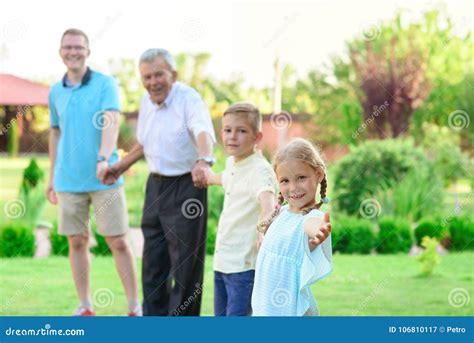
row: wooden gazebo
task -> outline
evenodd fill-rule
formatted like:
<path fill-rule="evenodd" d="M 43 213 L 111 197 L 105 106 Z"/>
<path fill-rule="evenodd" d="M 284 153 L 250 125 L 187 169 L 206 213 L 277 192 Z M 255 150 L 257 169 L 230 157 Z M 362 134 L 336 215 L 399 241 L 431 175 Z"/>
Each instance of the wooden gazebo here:
<path fill-rule="evenodd" d="M 2 123 L 0 138 L 0 151 L 5 151 L 8 138 L 9 130 L 15 122 L 18 129 L 18 138 L 26 141 L 20 146 L 31 145 L 29 141 L 33 139 L 33 135 L 24 135 L 25 132 L 30 132 L 30 122 L 27 117 L 33 116 L 33 106 L 42 106 L 46 107 L 48 104 L 48 97 L 49 87 L 45 85 L 12 75 L 0 73 L 0 119 Z"/>

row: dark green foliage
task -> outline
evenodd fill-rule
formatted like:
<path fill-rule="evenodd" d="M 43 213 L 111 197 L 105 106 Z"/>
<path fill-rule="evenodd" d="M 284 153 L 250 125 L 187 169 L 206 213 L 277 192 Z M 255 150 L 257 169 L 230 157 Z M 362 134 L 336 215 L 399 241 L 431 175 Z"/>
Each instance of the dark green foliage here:
<path fill-rule="evenodd" d="M 35 239 L 32 231 L 30 228 L 22 226 L 15 224 L 9 223 L 0 229 L 0 257 L 19 257 L 23 256 L 31 257 L 34 255 L 35 243 Z"/>
<path fill-rule="evenodd" d="M 384 254 L 404 252 L 405 253 L 409 251 L 413 243 L 413 237 L 409 222 L 403 219 L 397 218 L 391 218 L 387 217 L 380 220 L 379 225 L 379 231 L 377 243 L 377 252 Z"/>
<path fill-rule="evenodd" d="M 333 218 L 332 233 L 331 232 L 332 239 L 333 251 L 337 252 L 352 254 L 352 253 L 369 254 L 374 246 L 375 239 L 375 235 L 370 221 L 356 218 L 356 217 L 342 217 Z"/>
<path fill-rule="evenodd" d="M 392 187 L 402 180 L 405 175 L 409 172 L 418 170 L 427 166 L 427 160 L 422 150 L 414 145 L 413 141 L 409 140 L 399 140 L 391 139 L 382 141 L 369 141 L 353 148 L 349 154 L 341 160 L 336 169 L 334 179 L 336 180 L 334 188 L 337 194 L 336 201 L 336 205 L 337 209 L 351 215 L 358 215 L 360 205 L 364 199 L 372 198 L 381 190 Z"/>

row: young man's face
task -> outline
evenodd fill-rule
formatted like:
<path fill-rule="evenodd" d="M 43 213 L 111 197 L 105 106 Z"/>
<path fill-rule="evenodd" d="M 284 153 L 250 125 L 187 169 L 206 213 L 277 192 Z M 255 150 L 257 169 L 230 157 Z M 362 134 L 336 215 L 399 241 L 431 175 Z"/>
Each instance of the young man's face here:
<path fill-rule="evenodd" d="M 86 60 L 90 54 L 89 48 L 84 37 L 80 35 L 68 35 L 63 36 L 59 53 L 69 72 L 70 71 L 78 72 L 84 69 L 86 64 Z"/>
<path fill-rule="evenodd" d="M 260 142 L 262 136 L 262 132 L 255 133 L 247 119 L 241 116 L 234 114 L 228 114 L 223 117 L 222 139 L 226 153 L 234 157 L 237 162 L 251 155 L 254 151 L 255 145 Z"/>
<path fill-rule="evenodd" d="M 163 103 L 170 92 L 173 84 L 176 80 L 177 75 L 175 71 L 172 70 L 163 58 L 158 56 L 152 62 L 142 62 L 139 67 L 142 81 L 145 88 L 148 92 L 153 102 L 159 104 Z"/>

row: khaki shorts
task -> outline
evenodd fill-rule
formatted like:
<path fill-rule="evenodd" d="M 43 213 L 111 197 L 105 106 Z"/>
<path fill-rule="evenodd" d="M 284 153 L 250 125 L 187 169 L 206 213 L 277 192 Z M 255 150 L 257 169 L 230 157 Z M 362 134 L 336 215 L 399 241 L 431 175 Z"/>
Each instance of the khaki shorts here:
<path fill-rule="evenodd" d="M 62 235 L 84 235 L 89 232 L 90 228 L 89 217 L 90 204 L 92 203 L 94 208 L 94 213 L 96 220 L 98 233 L 104 236 L 113 236 L 124 235 L 128 230 L 128 216 L 125 195 L 123 186 L 114 189 L 82 193 L 58 192 L 59 212 L 59 225 L 58 232 Z"/>

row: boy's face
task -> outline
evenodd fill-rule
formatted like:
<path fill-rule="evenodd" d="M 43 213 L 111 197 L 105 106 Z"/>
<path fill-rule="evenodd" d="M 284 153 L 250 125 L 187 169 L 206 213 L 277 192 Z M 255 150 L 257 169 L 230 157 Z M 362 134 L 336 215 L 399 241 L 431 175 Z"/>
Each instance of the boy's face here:
<path fill-rule="evenodd" d="M 234 114 L 228 114 L 223 117 L 223 127 L 221 133 L 225 151 L 229 155 L 234 156 L 235 160 L 238 161 L 250 156 L 254 151 L 255 145 L 260 142 L 262 136 L 262 132 L 254 132 L 249 122 L 249 120 L 241 116 Z"/>

